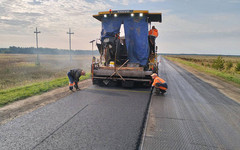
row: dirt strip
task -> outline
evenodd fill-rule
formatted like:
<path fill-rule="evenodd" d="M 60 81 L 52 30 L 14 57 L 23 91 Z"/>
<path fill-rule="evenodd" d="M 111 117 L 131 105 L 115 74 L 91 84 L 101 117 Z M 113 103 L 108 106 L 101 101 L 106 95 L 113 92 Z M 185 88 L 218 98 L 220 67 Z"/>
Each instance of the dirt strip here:
<path fill-rule="evenodd" d="M 21 116 L 25 114 L 33 111 L 41 107 L 54 102 L 72 93 L 73 92 L 68 89 L 68 86 L 64 87 L 52 90 L 48 92 L 44 93 L 40 95 L 33 96 L 22 100 L 17 101 L 0 108 L 0 125 L 5 123 L 17 117 Z M 89 79 L 79 82 L 79 85 L 80 89 L 84 89 L 91 85 L 92 85 L 91 79 Z"/>
<path fill-rule="evenodd" d="M 189 72 L 193 74 L 205 82 L 209 83 L 210 84 L 214 87 L 216 88 L 222 93 L 226 96 L 230 98 L 240 104 L 240 87 L 237 85 L 233 83 L 228 82 L 218 77 L 209 75 L 198 71 L 198 70 L 195 69 L 186 65 L 179 63 L 180 62 L 170 61 L 176 64 L 182 68 L 183 68 Z"/>

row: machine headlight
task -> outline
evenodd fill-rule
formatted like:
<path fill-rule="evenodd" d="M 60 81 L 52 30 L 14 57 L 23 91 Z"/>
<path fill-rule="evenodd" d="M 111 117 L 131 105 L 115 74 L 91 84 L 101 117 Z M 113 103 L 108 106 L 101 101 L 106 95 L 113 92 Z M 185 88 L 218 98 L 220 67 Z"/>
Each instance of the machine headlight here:
<path fill-rule="evenodd" d="M 108 41 L 109 43 L 109 38 L 105 38 L 103 42 L 107 43 Z"/>

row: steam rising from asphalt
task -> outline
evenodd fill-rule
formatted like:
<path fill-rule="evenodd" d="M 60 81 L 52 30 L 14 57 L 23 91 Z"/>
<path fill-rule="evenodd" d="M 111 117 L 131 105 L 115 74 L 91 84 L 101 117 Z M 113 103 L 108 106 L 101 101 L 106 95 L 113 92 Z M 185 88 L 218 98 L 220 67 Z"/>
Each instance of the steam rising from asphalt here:
<path fill-rule="evenodd" d="M 79 68 L 85 70 L 86 72 L 90 72 L 91 65 L 92 55 L 72 55 L 72 61 L 70 62 L 70 55 L 51 55 L 39 54 L 40 65 L 38 67 L 35 63 L 37 59 L 37 54 L 0 54 L 0 90 L 3 89 L 30 84 L 43 81 L 57 79 L 55 78 L 67 77 L 67 73 L 70 69 Z"/>

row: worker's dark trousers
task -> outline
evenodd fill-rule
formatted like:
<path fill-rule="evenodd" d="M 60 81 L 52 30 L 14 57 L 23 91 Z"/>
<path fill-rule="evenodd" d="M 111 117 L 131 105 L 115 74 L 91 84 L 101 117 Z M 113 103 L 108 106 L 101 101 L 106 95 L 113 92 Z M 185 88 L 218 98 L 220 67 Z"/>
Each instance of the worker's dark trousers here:
<path fill-rule="evenodd" d="M 74 83 L 74 78 L 69 71 L 68 73 L 67 73 L 69 80 L 69 89 L 72 90 L 73 89 L 73 85 L 77 90 L 78 88 L 78 82 L 75 81 Z"/>
<path fill-rule="evenodd" d="M 168 88 L 168 87 L 167 83 L 162 83 L 164 84 L 158 83 L 157 82 L 158 86 L 157 88 L 156 86 L 156 90 L 155 93 L 158 94 L 162 93 L 163 95 L 166 91 L 167 90 L 163 90 L 158 87 L 163 87 Z"/>
<path fill-rule="evenodd" d="M 154 36 L 149 36 L 150 50 L 151 53 L 155 53 L 155 41 L 156 37 Z"/>
<path fill-rule="evenodd" d="M 67 74 L 69 79 L 69 83 L 72 83 L 73 85 L 74 79 L 69 71 Z"/>
<path fill-rule="evenodd" d="M 72 89 L 73 87 L 74 78 L 72 76 L 70 72 L 67 73 L 69 80 L 69 88 Z"/>

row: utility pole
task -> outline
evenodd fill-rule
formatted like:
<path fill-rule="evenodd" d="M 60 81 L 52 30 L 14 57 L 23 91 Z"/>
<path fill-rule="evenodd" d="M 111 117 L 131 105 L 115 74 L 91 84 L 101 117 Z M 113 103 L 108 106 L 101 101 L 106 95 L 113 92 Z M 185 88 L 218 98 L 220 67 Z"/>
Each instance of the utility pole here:
<path fill-rule="evenodd" d="M 96 40 L 93 40 L 89 42 L 92 43 L 92 57 L 93 55 L 93 42 Z"/>
<path fill-rule="evenodd" d="M 70 63 L 72 61 L 71 50 L 71 34 L 73 34 L 75 33 L 71 32 L 71 28 L 69 28 L 69 32 L 66 33 L 69 34 L 69 47 L 70 53 L 69 51 L 70 55 Z"/>
<path fill-rule="evenodd" d="M 41 32 L 37 30 L 37 28 L 36 26 L 36 31 L 33 32 L 36 34 L 36 44 L 37 52 L 37 56 L 36 65 L 40 65 L 39 57 L 38 50 L 38 34 L 41 33 Z"/>

